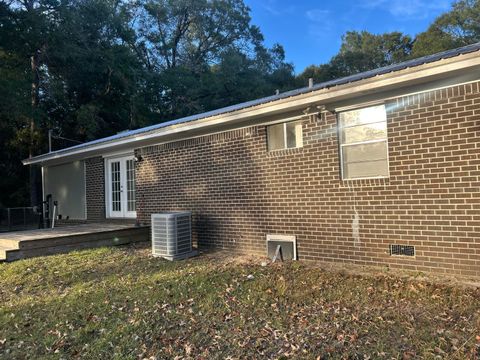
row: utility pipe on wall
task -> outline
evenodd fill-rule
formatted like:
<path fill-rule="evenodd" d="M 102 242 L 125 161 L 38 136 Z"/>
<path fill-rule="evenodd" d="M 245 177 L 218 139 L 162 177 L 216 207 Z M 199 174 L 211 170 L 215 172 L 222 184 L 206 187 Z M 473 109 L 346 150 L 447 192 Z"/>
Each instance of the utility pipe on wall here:
<path fill-rule="evenodd" d="M 55 225 L 55 221 L 57 209 L 58 202 L 56 201 L 52 202 L 54 203 L 52 217 L 52 221 L 51 228 L 53 229 Z"/>

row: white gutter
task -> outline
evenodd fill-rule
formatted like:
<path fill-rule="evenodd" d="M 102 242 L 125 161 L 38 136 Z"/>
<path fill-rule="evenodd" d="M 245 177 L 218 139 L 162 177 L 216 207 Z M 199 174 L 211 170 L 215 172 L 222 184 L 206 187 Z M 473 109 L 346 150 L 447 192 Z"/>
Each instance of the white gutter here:
<path fill-rule="evenodd" d="M 269 114 L 276 114 L 286 110 L 297 110 L 313 104 L 323 104 L 334 101 L 351 98 L 359 95 L 364 95 L 387 90 L 400 85 L 414 85 L 441 78 L 462 70 L 467 71 L 476 67 L 480 67 L 480 58 L 477 51 L 465 54 L 381 75 L 330 88 L 326 88 L 293 96 L 238 110 L 188 122 L 171 125 L 148 133 L 133 135 L 109 142 L 83 147 L 76 150 L 42 155 L 22 161 L 24 165 L 29 165 L 52 161 L 77 155 L 93 153 L 108 149 L 112 150 L 117 147 L 129 148 L 133 149 L 137 143 L 146 142 L 170 135 L 178 135 L 195 130 L 228 123 L 233 123 L 251 118 Z M 179 135 L 177 141 L 183 138 Z"/>

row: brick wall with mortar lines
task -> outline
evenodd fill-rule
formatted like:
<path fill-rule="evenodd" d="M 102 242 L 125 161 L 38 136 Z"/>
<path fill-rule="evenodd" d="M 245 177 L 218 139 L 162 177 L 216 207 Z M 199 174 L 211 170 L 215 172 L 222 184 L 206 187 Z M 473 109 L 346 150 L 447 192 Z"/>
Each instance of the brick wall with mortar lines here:
<path fill-rule="evenodd" d="M 265 254 L 265 234 L 292 234 L 297 236 L 299 258 L 303 259 L 354 263 L 364 265 L 387 265 L 394 268 L 480 276 L 480 103 L 479 82 L 387 101 L 390 177 L 386 179 L 342 181 L 340 177 L 339 155 L 335 114 L 326 114 L 320 119 L 312 115 L 303 121 L 304 148 L 273 152 L 267 152 L 265 125 L 168 144 L 138 149 L 144 160 L 137 164 L 137 209 L 140 220 L 148 223 L 150 214 L 170 210 L 191 210 L 194 214 L 194 237 L 201 246 L 211 246 L 261 254 Z M 415 258 L 389 256 L 388 244 L 416 245 Z M 352 232 L 352 219 L 356 208 L 360 217 L 360 241 L 355 243 Z"/>
<path fill-rule="evenodd" d="M 87 213 L 87 221 L 91 222 L 105 220 L 105 180 L 104 159 L 101 157 L 96 157 L 85 160 L 86 168 L 86 191 Z"/>

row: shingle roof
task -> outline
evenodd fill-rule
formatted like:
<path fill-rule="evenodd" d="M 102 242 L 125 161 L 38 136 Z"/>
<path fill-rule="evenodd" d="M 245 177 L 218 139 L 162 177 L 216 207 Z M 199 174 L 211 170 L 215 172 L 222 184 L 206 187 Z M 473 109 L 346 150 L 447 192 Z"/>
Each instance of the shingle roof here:
<path fill-rule="evenodd" d="M 39 156 L 35 158 L 66 155 L 70 152 L 95 145 L 111 142 L 137 135 L 156 131 L 173 125 L 190 122 L 228 113 L 263 104 L 311 92 L 351 83 L 389 73 L 430 63 L 444 59 L 446 59 L 480 50 L 480 42 L 474 44 L 410 60 L 345 77 L 316 84 L 312 87 L 305 87 L 266 97 L 202 113 L 173 120 L 134 130 L 122 132 L 115 135 L 99 139 Z"/>

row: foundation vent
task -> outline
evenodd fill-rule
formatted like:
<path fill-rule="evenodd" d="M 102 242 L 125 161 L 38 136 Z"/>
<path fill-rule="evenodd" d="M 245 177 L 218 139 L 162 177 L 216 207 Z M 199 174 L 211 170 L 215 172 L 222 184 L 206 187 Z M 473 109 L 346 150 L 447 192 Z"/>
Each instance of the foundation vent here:
<path fill-rule="evenodd" d="M 389 251 L 391 256 L 408 256 L 412 257 L 415 256 L 415 247 L 410 245 L 405 245 L 391 244 L 389 247 Z"/>
<path fill-rule="evenodd" d="M 266 238 L 267 248 L 267 256 L 272 259 L 280 256 L 284 260 L 297 260 L 296 237 L 297 236 L 267 234 Z"/>

